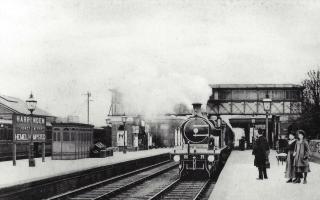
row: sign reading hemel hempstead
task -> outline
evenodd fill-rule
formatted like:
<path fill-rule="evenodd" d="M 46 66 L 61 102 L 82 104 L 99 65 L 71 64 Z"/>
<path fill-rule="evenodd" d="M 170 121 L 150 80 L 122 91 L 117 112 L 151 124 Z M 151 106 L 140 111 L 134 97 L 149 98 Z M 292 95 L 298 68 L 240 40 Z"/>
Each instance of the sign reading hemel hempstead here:
<path fill-rule="evenodd" d="M 18 114 L 14 114 L 12 119 L 13 123 L 13 140 L 17 142 L 29 142 L 31 138 L 31 133 L 30 129 L 32 126 L 32 130 L 33 142 L 45 142 L 46 137 L 45 133 L 46 127 L 46 121 L 45 117 L 32 115 L 32 117 L 29 115 Z"/>

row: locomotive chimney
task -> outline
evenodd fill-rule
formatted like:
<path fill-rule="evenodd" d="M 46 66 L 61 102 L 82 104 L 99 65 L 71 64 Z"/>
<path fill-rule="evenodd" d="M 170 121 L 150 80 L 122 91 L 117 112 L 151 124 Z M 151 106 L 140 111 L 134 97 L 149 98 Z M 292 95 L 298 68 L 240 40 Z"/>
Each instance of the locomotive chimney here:
<path fill-rule="evenodd" d="M 193 105 L 194 114 L 200 116 L 202 116 L 201 107 L 202 104 L 200 103 L 195 103 L 191 104 Z"/>

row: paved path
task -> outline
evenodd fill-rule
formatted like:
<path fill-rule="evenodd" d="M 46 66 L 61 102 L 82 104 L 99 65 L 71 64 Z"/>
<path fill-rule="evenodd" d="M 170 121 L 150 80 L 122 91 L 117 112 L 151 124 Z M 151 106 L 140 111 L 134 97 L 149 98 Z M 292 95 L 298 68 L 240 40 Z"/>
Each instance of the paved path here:
<path fill-rule="evenodd" d="M 6 187 L 29 182 L 39 180 L 46 178 L 57 176 L 79 171 L 96 167 L 108 165 L 130 160 L 157 155 L 170 152 L 172 150 L 168 148 L 161 149 L 155 149 L 142 151 L 132 152 L 127 152 L 127 154 L 123 154 L 122 152 L 115 152 L 113 157 L 99 158 L 90 158 L 75 160 L 51 160 L 51 158 L 47 157 L 46 162 L 42 163 L 41 158 L 36 158 L 36 167 L 28 167 L 28 159 L 17 160 L 17 165 L 15 166 L 12 165 L 12 161 L 8 161 L 0 162 L 0 188 Z"/>
<path fill-rule="evenodd" d="M 274 151 L 271 152 L 270 159 L 271 168 L 267 170 L 269 179 L 261 181 L 256 179 L 258 176 L 258 172 L 257 168 L 253 166 L 254 156 L 250 154 L 253 152 L 248 150 L 246 151 L 233 151 L 230 156 L 209 199 L 214 200 L 273 200 L 278 199 L 299 200 L 303 199 L 310 200 L 320 200 L 320 165 L 315 163 L 310 163 L 311 173 L 308 174 L 308 184 L 298 184 L 286 183 L 286 179 L 284 177 L 285 163 L 278 165 Z"/>

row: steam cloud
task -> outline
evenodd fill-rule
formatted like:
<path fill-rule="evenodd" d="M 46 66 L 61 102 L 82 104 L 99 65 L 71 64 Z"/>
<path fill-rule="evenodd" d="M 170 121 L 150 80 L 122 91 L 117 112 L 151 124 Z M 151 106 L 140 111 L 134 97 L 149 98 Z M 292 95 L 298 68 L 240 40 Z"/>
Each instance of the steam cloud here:
<path fill-rule="evenodd" d="M 129 73 L 120 81 L 114 82 L 114 86 L 118 91 L 122 93 L 122 101 L 125 113 L 134 114 L 141 114 L 150 117 L 161 114 L 172 113 L 174 105 L 181 103 L 185 103 L 190 109 L 192 103 L 197 102 L 204 104 L 206 103 L 210 95 L 210 91 L 209 82 L 203 77 L 198 75 L 194 75 L 174 72 L 174 71 L 167 73 L 161 73 L 157 68 L 139 67 L 130 73 Z"/>

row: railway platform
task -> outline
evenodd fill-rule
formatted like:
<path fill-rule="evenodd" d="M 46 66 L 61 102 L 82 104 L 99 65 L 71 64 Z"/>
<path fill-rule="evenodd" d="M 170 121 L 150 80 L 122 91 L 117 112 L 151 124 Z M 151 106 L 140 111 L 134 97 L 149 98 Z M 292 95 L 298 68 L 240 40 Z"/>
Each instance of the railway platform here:
<path fill-rule="evenodd" d="M 319 185 L 320 181 L 320 165 L 310 161 L 310 167 L 311 171 L 308 175 L 308 184 L 301 184 L 286 183 L 287 179 L 284 178 L 285 163 L 278 163 L 275 151 L 271 151 L 269 159 L 271 167 L 267 169 L 268 179 L 262 180 L 257 180 L 258 174 L 257 168 L 253 165 L 254 161 L 254 157 L 251 150 L 247 150 L 245 151 L 233 151 L 220 175 L 218 180 L 209 198 L 211 200 L 254 200 L 258 199 L 263 200 L 286 199 L 295 200 L 305 199 L 312 200 L 318 200 L 320 195 Z"/>
<path fill-rule="evenodd" d="M 124 154 L 121 152 L 114 152 L 114 156 L 103 158 L 88 158 L 76 160 L 52 160 L 51 158 L 47 157 L 45 162 L 41 162 L 41 158 L 36 158 L 36 167 L 28 167 L 28 160 L 26 159 L 17 161 L 17 165 L 13 166 L 11 161 L 0 162 L 0 175 L 1 179 L 0 184 L 0 199 L 41 199 L 50 194 L 52 196 L 66 191 L 78 187 L 93 183 L 103 179 L 131 171 L 171 159 L 169 157 L 170 148 L 162 148 L 160 149 L 155 149 L 132 152 L 128 152 Z"/>
<path fill-rule="evenodd" d="M 28 167 L 28 159 L 17 160 L 17 165 L 15 166 L 12 165 L 12 161 L 8 161 L 0 162 L 0 175 L 1 179 L 0 184 L 0 188 L 7 187 L 15 185 L 43 179 L 62 175 L 90 169 L 107 165 L 112 165 L 118 163 L 137 159 L 145 157 L 150 157 L 161 154 L 170 152 L 171 149 L 165 148 L 161 149 L 157 149 L 147 150 L 132 152 L 127 152 L 125 155 L 121 152 L 114 152 L 114 156 L 110 157 L 102 158 L 89 158 L 74 160 L 52 160 L 51 157 L 46 157 L 46 161 L 42 163 L 41 158 L 36 158 L 36 167 Z"/>

